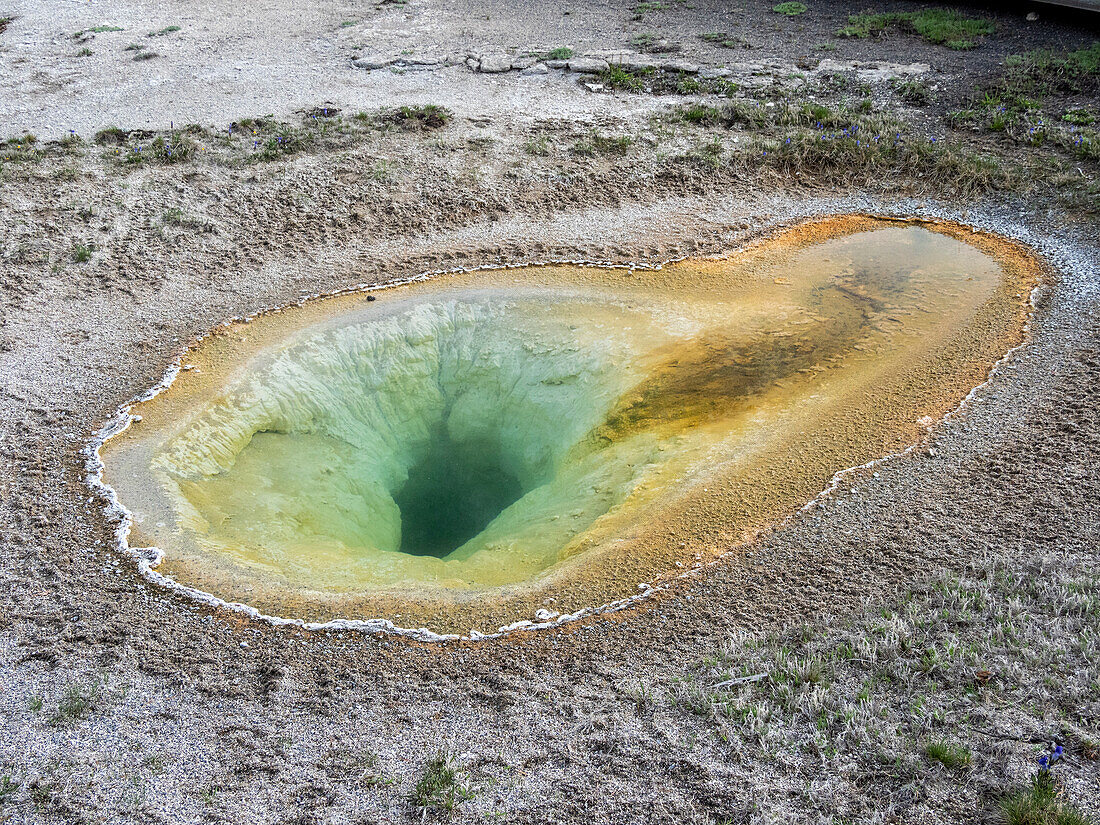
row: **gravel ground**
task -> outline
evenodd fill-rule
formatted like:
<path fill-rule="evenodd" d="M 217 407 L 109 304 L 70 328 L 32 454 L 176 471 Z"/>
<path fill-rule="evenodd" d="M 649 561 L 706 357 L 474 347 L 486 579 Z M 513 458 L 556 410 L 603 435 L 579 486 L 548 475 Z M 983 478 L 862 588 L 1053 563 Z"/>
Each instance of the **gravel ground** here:
<path fill-rule="evenodd" d="M 839 192 L 811 179 L 668 172 L 667 154 L 691 150 L 696 137 L 636 122 L 666 102 L 591 94 L 564 76 L 534 95 L 512 73 L 498 82 L 524 101 L 513 115 L 503 102 L 489 124 L 472 111 L 485 102 L 472 91 L 498 81 L 453 66 L 432 98 L 468 115 L 426 134 L 382 129 L 346 145 L 259 163 L 205 161 L 126 167 L 98 150 L 48 156 L 32 167 L 7 166 L 0 187 L 0 445 L 6 470 L 0 483 L 0 822 L 387 822 L 423 820 L 546 822 L 996 821 L 1000 801 L 1028 786 L 1040 755 L 1061 744 L 1067 754 L 1056 770 L 1064 800 L 1092 818 L 1100 814 L 1100 673 L 1098 669 L 1100 445 L 1100 266 L 1095 219 L 1049 199 L 1000 192 L 964 200 L 913 179 L 851 181 Z M 570 257 L 626 262 L 726 251 L 805 217 L 848 212 L 944 217 L 1018 239 L 1041 253 L 1052 269 L 1037 297 L 1031 336 L 921 448 L 848 476 L 815 506 L 661 598 L 617 615 L 489 642 L 425 645 L 385 636 L 276 629 L 149 586 L 111 547 L 113 526 L 86 484 L 82 449 L 113 409 L 156 382 L 180 345 L 225 320 L 323 291 L 440 268 Z M 628 157 L 529 152 L 531 111 L 554 145 L 587 139 L 593 125 L 575 121 L 556 85 L 566 86 L 603 124 L 638 136 Z M 89 127 L 109 116 L 127 128 L 192 116 L 160 99 L 147 119 L 122 87 L 114 103 L 44 101 L 50 130 L 77 111 Z M 918 62 L 927 46 L 879 43 L 897 62 Z M 994 51 L 1021 48 L 1008 36 L 974 59 L 975 74 L 995 64 Z M 4 44 L 46 20 L 21 8 Z M 962 57 L 937 50 L 957 86 Z M 230 103 L 201 120 L 224 126 Z M 28 86 L 2 105 L 26 108 Z"/>

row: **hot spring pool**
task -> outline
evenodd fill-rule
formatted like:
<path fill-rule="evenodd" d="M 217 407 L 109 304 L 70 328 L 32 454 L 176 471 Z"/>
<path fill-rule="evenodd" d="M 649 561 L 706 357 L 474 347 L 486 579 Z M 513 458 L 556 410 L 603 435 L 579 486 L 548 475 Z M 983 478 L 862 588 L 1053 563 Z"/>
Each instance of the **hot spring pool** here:
<path fill-rule="evenodd" d="M 161 577 L 278 616 L 310 620 L 384 618 L 400 625 L 457 633 L 607 603 L 708 560 L 814 497 L 836 471 L 881 456 L 917 439 L 922 424 L 953 408 L 1020 336 L 1036 264 L 1019 248 L 960 228 L 845 218 L 811 224 L 724 260 L 687 260 L 655 270 L 546 266 L 462 273 L 380 290 L 315 300 L 222 328 L 184 354 L 185 368 L 167 390 L 129 410 L 139 419 L 102 446 L 103 478 L 133 517 L 128 544 L 161 548 Z"/>

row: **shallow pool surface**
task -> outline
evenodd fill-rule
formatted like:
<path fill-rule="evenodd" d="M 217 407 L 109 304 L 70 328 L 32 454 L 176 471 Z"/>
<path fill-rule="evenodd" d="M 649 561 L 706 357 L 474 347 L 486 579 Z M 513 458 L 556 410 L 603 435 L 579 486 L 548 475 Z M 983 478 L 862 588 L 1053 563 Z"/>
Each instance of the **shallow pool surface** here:
<path fill-rule="evenodd" d="M 630 595 L 642 582 L 673 576 L 724 551 L 814 496 L 837 470 L 869 460 L 916 440 L 923 426 L 955 405 L 1020 336 L 1026 291 L 1036 270 L 1020 249 L 957 228 L 848 218 L 810 224 L 724 260 L 694 259 L 651 270 L 548 266 L 464 273 L 377 291 L 316 300 L 230 326 L 202 339 L 184 358 L 186 368 L 168 390 L 132 409 L 141 419 L 103 446 L 104 478 L 134 516 L 130 545 L 157 545 L 166 555 L 158 571 L 176 581 L 278 615 L 312 619 L 381 617 L 441 631 L 493 627 L 543 611 L 562 613 Z"/>

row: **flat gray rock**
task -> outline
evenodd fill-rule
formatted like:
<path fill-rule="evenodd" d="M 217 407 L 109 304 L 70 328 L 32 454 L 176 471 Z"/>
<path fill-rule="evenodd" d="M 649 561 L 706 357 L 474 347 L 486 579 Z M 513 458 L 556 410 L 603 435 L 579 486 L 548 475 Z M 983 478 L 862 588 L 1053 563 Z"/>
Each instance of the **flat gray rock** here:
<path fill-rule="evenodd" d="M 832 72 L 853 71 L 857 73 L 859 77 L 869 80 L 887 80 L 924 75 L 931 71 L 931 65 L 924 63 L 901 64 L 879 61 L 836 61 L 824 58 L 817 66 L 816 72 Z"/>
<path fill-rule="evenodd" d="M 610 64 L 620 64 L 622 61 L 642 57 L 632 50 L 619 49 L 614 50 L 609 50 L 587 51 L 581 56 L 584 58 L 589 58 L 606 60 Z"/>
<path fill-rule="evenodd" d="M 395 62 L 395 58 L 376 55 L 363 55 L 352 60 L 354 67 L 366 70 L 371 70 L 384 68 Z"/>
<path fill-rule="evenodd" d="M 622 58 L 614 63 L 625 70 L 640 71 L 658 68 L 662 63 L 654 58 L 641 55 L 630 55 Z"/>
<path fill-rule="evenodd" d="M 608 61 L 597 58 L 573 58 L 568 61 L 568 69 L 573 72 L 590 74 L 597 73 L 604 71 L 608 68 Z"/>
<path fill-rule="evenodd" d="M 680 59 L 667 59 L 660 62 L 660 67 L 667 71 L 674 71 L 684 73 L 694 74 L 699 72 L 699 65 Z"/>
<path fill-rule="evenodd" d="M 485 55 L 481 57 L 478 67 L 478 70 L 483 73 L 499 73 L 509 71 L 512 67 L 512 58 L 508 55 Z"/>

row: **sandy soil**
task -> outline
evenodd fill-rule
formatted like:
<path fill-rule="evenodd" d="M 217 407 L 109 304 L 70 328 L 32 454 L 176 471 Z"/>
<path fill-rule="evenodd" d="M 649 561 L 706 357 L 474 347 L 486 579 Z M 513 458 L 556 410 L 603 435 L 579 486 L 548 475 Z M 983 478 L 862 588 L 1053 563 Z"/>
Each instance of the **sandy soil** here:
<path fill-rule="evenodd" d="M 963 203 L 899 181 L 870 181 L 838 193 L 801 181 L 663 173 L 663 154 L 694 139 L 643 142 L 628 159 L 524 153 L 533 117 L 558 141 L 584 138 L 592 121 L 637 130 L 638 115 L 670 105 L 664 98 L 589 93 L 572 74 L 490 77 L 462 66 L 403 75 L 350 69 L 353 40 L 374 38 L 371 48 L 527 48 L 531 20 L 546 19 L 531 44 L 618 47 L 638 29 L 625 5 L 601 6 L 554 28 L 557 6 L 490 5 L 461 15 L 415 0 L 404 6 L 323 5 L 306 12 L 211 6 L 172 13 L 162 5 L 17 3 L 3 45 L 0 109 L 12 134 L 202 122 L 219 125 L 254 112 L 286 113 L 327 100 L 354 109 L 388 103 L 442 102 L 461 116 L 430 135 L 383 131 L 348 146 L 261 164 L 190 163 L 124 168 L 95 150 L 7 170 L 0 186 L 0 400 L 4 470 L 0 481 L 0 822 L 393 822 L 426 818 L 505 822 L 994 821 L 998 799 L 1027 783 L 1044 743 L 1066 742 L 1065 799 L 1096 817 L 1100 728 L 1096 640 L 1100 481 L 1100 262 L 1095 221 L 1050 202 L 1000 193 Z M 114 526 L 85 482 L 84 446 L 114 409 L 157 381 L 179 346 L 223 321 L 313 293 L 440 268 L 570 257 L 624 262 L 730 250 L 777 227 L 812 215 L 858 212 L 950 218 L 1017 239 L 1039 251 L 1052 270 L 1038 298 L 1031 339 L 922 448 L 845 478 L 830 498 L 667 596 L 641 608 L 555 630 L 479 644 L 420 645 L 391 637 L 275 629 L 149 586 L 111 547 Z M 877 647 L 859 677 L 900 687 L 906 698 L 874 715 L 817 724 L 827 688 L 805 677 L 801 704 L 782 705 L 778 670 L 763 683 L 776 708 L 767 732 L 697 693 L 719 664 L 740 677 L 760 650 L 776 657 L 872 637 L 890 615 L 894 664 L 930 683 L 881 676 Z M 840 45 L 839 58 L 935 63 L 948 86 L 993 69 L 1004 54 L 1042 42 L 1071 45 L 1088 37 L 1073 24 L 1046 20 L 1038 35 L 1013 11 L 989 46 L 966 56 L 905 38 Z M 451 813 L 412 800 L 428 759 L 442 748 L 451 755 L 463 793 Z M 753 4 L 745 23 L 760 34 L 756 51 L 795 61 L 807 33 L 776 32 L 766 4 Z M 970 583 L 989 620 L 951 626 L 938 595 L 953 574 Z M 920 755 L 929 736 L 963 738 L 975 755 L 969 773 L 955 774 Z M 930 649 L 907 641 L 948 625 L 968 654 L 918 671 Z M 133 63 L 119 52 L 132 34 L 179 24 L 182 31 L 153 39 L 164 57 Z M 722 28 L 684 4 L 661 19 L 670 36 Z M 128 31 L 95 35 L 91 57 L 69 59 L 72 30 L 111 23 Z M 842 19 L 841 5 L 819 3 L 820 22 L 803 21 L 815 41 Z M 973 687 L 978 666 L 997 673 L 987 693 Z M 833 688 L 857 702 L 837 663 Z M 897 734 L 887 745 L 865 737 L 887 728 Z M 1080 621 L 1061 637 L 1054 631 L 1068 614 Z M 90 261 L 74 262 L 76 243 L 91 248 Z"/>

